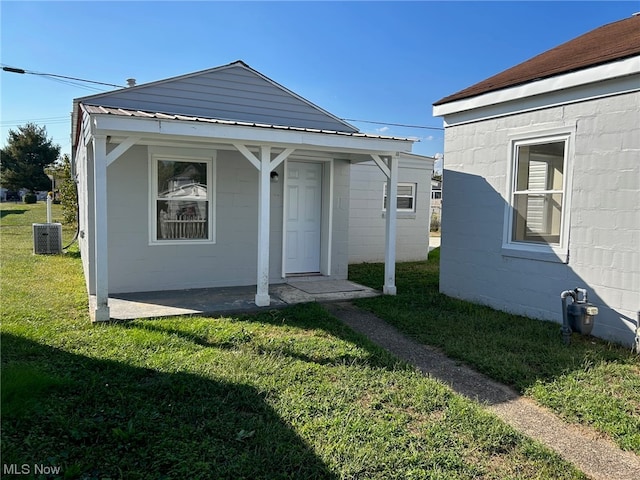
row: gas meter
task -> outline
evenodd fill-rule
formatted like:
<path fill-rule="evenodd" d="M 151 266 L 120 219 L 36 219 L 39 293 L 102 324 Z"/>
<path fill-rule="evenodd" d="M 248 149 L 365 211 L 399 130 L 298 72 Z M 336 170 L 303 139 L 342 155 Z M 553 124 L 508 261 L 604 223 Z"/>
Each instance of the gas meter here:
<path fill-rule="evenodd" d="M 597 307 L 588 302 L 586 289 L 580 288 L 576 288 L 573 290 L 568 290 L 561 293 L 563 312 L 563 324 L 562 331 L 565 343 L 569 343 L 570 335 L 572 331 L 585 335 L 589 335 L 593 329 L 595 318 L 599 312 Z M 572 303 L 568 305 L 566 303 L 567 296 L 572 298 Z"/>

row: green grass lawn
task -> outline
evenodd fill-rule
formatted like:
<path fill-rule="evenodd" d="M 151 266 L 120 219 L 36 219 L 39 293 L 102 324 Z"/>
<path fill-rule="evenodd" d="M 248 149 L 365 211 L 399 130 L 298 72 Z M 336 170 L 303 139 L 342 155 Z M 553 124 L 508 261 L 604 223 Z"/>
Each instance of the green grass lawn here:
<path fill-rule="evenodd" d="M 474 403 L 454 394 L 448 387 L 425 377 L 346 327 L 314 303 L 250 316 L 173 318 L 93 325 L 89 322 L 85 289 L 77 249 L 60 256 L 32 255 L 31 222 L 43 222 L 44 206 L 2 204 L 1 244 L 2 390 L 2 478 L 12 478 L 11 469 L 27 467 L 30 473 L 15 478 L 142 479 L 315 479 L 358 479 L 585 478 L 581 473 L 545 448 L 519 434 Z M 60 468 L 59 475 L 38 476 L 36 468 Z M 74 232 L 65 228 L 68 241 Z"/>
<path fill-rule="evenodd" d="M 523 394 L 550 408 L 568 421 L 590 426 L 607 435 L 622 448 L 640 454 L 640 359 L 626 348 L 610 344 L 592 337 L 584 337 L 574 334 L 570 346 L 563 345 L 559 325 L 496 311 L 490 308 L 454 299 L 439 293 L 439 249 L 430 253 L 430 259 L 425 262 L 399 264 L 397 268 L 397 296 L 358 300 L 357 305 L 373 312 L 420 342 L 438 347 L 449 356 L 463 361 L 478 370 L 499 381 L 514 387 Z M 350 279 L 375 288 L 382 288 L 384 265 L 375 264 L 350 265 Z"/>

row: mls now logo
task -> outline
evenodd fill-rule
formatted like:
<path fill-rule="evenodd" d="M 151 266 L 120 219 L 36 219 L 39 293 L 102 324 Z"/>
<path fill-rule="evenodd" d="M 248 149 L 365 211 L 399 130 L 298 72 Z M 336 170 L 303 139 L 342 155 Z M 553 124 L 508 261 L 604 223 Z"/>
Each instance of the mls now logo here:
<path fill-rule="evenodd" d="M 38 475 L 56 475 L 61 473 L 61 466 L 53 466 L 38 464 L 33 465 L 25 464 L 3 464 L 2 475 L 28 475 L 32 473 Z"/>

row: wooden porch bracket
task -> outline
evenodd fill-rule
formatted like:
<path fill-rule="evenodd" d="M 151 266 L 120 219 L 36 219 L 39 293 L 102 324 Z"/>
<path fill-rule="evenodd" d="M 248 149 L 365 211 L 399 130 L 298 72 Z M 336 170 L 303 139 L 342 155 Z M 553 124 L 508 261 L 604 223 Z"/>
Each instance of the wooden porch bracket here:
<path fill-rule="evenodd" d="M 139 141 L 141 137 L 128 137 L 121 143 L 110 152 L 106 156 L 106 165 L 108 166 L 116 160 Z"/>

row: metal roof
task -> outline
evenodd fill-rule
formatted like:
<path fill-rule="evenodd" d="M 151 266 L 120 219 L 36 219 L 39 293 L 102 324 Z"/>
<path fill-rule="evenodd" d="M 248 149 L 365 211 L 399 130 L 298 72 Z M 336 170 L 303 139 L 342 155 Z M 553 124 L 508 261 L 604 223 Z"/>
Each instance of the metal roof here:
<path fill-rule="evenodd" d="M 226 125 L 235 125 L 239 126 L 303 132 L 335 135 L 351 137 L 381 139 L 387 140 L 410 141 L 414 142 L 418 139 L 411 138 L 388 136 L 355 132 L 348 132 L 298 127 L 236 121 L 173 114 L 169 114 L 158 112 L 150 112 L 139 110 L 133 110 L 100 106 L 80 104 L 82 109 L 89 114 L 108 115 L 149 119 L 166 120 L 173 120 L 189 122 L 195 122 Z"/>

